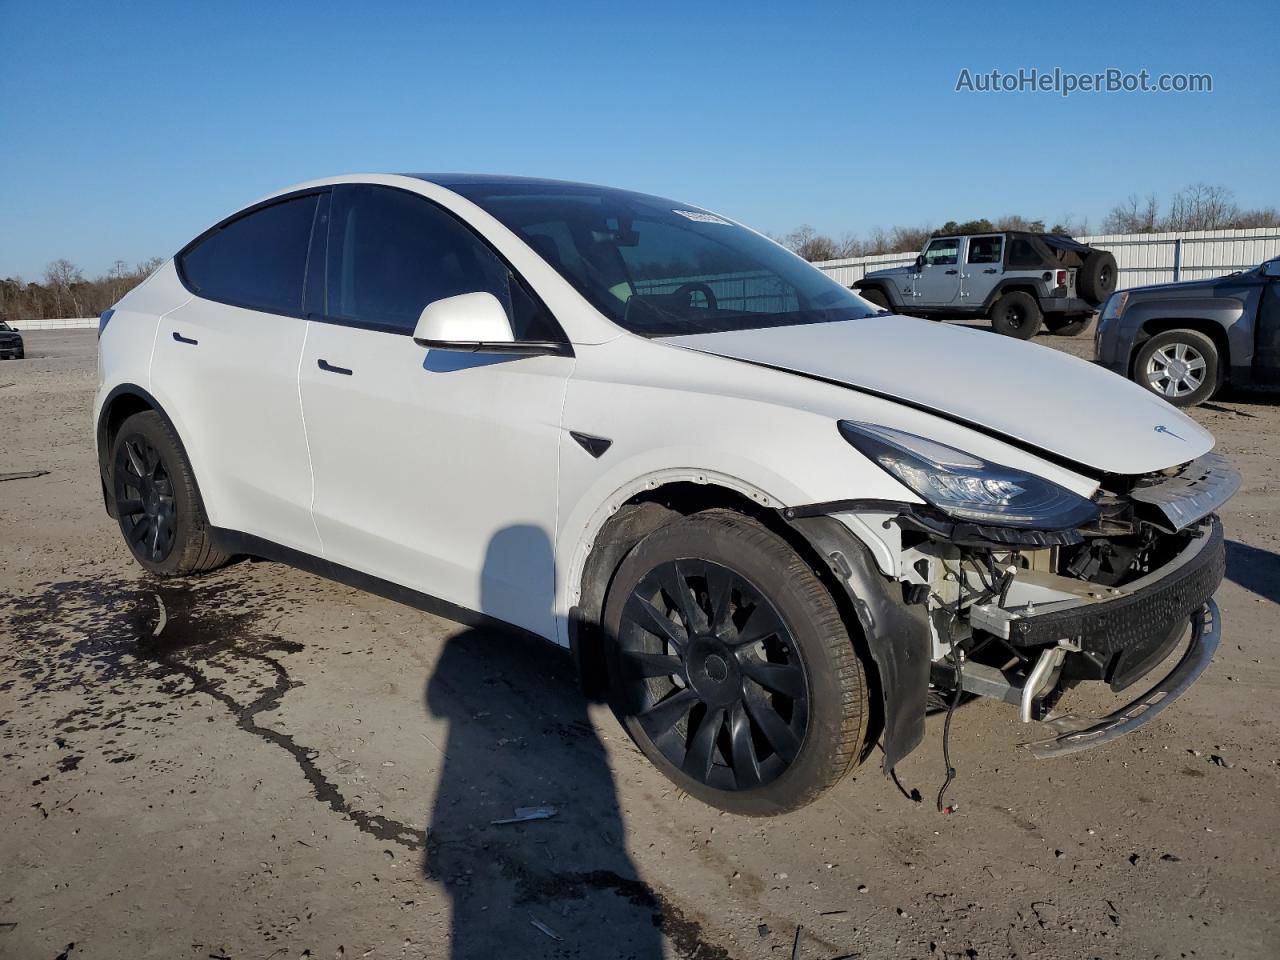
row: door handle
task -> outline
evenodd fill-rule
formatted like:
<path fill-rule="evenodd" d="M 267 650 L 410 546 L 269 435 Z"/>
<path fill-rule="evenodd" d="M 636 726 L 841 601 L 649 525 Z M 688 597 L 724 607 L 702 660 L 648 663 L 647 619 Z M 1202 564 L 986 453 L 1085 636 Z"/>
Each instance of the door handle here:
<path fill-rule="evenodd" d="M 319 369 L 325 371 L 349 376 L 353 374 L 352 369 L 342 367 L 333 365 L 324 359 L 318 359 L 318 365 Z"/>
<path fill-rule="evenodd" d="M 994 274 L 998 272 L 998 270 L 994 268 L 988 268 L 983 271 L 986 274 Z"/>
<path fill-rule="evenodd" d="M 948 275 L 954 275 L 958 273 L 959 272 L 955 269 L 951 269 L 944 272 Z"/>
<path fill-rule="evenodd" d="M 198 345 L 198 340 L 196 339 L 186 337 L 182 335 L 177 331 L 173 331 L 172 336 L 175 341 L 181 343 L 191 345 Z"/>

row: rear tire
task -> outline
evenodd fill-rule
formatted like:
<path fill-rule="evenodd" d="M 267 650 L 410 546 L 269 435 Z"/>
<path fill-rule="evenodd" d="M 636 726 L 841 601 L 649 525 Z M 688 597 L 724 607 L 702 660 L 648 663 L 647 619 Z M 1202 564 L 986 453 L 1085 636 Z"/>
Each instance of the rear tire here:
<path fill-rule="evenodd" d="M 111 490 L 120 530 L 134 558 L 153 575 L 169 577 L 209 571 L 226 563 L 229 557 L 214 546 L 193 473 L 178 439 L 169 423 L 155 411 L 146 411 L 129 416 L 116 432 L 111 449 Z"/>
<path fill-rule="evenodd" d="M 1218 349 L 1211 338 L 1195 330 L 1179 329 L 1160 333 L 1145 342 L 1139 350 L 1134 362 L 1133 380 L 1177 407 L 1189 407 L 1207 401 L 1222 384 L 1222 367 Z"/>
<path fill-rule="evenodd" d="M 1091 317 L 1068 319 L 1051 319 L 1047 317 L 1044 322 L 1049 332 L 1054 335 L 1071 337 L 1079 335 L 1088 327 L 1091 321 Z"/>
<path fill-rule="evenodd" d="M 640 750 L 679 788 L 712 807 L 747 816 L 771 816 L 804 807 L 841 780 L 859 761 L 870 708 L 864 672 L 836 603 L 813 571 L 785 541 L 756 522 L 728 510 L 711 510 L 669 523 L 641 540 L 621 564 L 606 598 L 603 621 L 613 709 Z"/>
<path fill-rule="evenodd" d="M 1077 275 L 1077 294 L 1094 306 L 1101 304 L 1115 289 L 1117 281 L 1117 267 L 1115 257 L 1108 251 L 1094 250 L 1085 259 Z"/>
<path fill-rule="evenodd" d="M 891 310 L 893 309 L 886 296 L 882 291 L 876 288 L 863 289 L 856 292 L 861 298 L 885 310 Z"/>
<path fill-rule="evenodd" d="M 1030 340 L 1039 330 L 1044 317 L 1035 298 L 1023 291 L 1014 291 L 1003 295 L 996 301 L 990 312 L 991 327 L 998 333 L 1024 340 Z"/>

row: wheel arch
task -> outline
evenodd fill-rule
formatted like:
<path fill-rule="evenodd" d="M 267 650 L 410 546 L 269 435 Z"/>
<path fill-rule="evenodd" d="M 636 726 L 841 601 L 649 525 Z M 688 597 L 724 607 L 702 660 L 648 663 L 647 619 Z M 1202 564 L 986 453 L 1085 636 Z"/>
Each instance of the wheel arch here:
<path fill-rule="evenodd" d="M 95 430 L 95 435 L 100 472 L 100 479 L 105 508 L 109 516 L 116 520 L 116 514 L 110 493 L 111 449 L 120 427 L 129 417 L 142 412 L 155 412 L 164 420 L 176 439 L 180 452 L 188 464 L 192 462 L 177 425 L 157 399 L 143 387 L 132 383 L 125 383 L 117 386 L 110 391 L 102 402 Z M 195 469 L 192 464 L 192 479 L 202 513 L 207 516 Z"/>
<path fill-rule="evenodd" d="M 886 280 L 875 278 L 855 281 L 850 288 L 857 292 L 869 290 L 875 290 L 883 295 L 888 301 L 890 306 L 896 308 L 903 306 L 901 299 L 897 296 L 892 284 Z"/>
<path fill-rule="evenodd" d="M 887 712 L 895 721 L 894 750 L 885 756 L 903 756 L 919 742 L 914 725 L 900 721 L 897 704 L 920 699 L 920 735 L 923 730 L 923 704 L 927 689 L 927 634 L 923 633 L 926 680 L 917 697 L 904 697 L 899 689 L 906 686 L 892 647 L 903 638 L 873 628 L 887 619 L 883 611 L 883 588 L 868 599 L 855 594 L 839 561 L 830 556 L 830 544 L 838 541 L 860 575 L 888 581 L 877 569 L 870 549 L 855 533 L 831 518 L 819 518 L 825 522 L 787 521 L 781 511 L 749 492 L 747 485 L 722 478 L 712 479 L 671 479 L 633 492 L 610 513 L 591 539 L 584 561 L 572 576 L 577 576 L 577 598 L 569 612 L 569 644 L 582 688 L 590 699 L 600 701 L 607 696 L 607 673 L 603 655 L 605 639 L 601 623 L 609 589 L 626 556 L 648 535 L 677 519 L 710 509 L 728 509 L 755 520 L 784 541 L 811 567 L 836 604 L 852 638 L 870 685 L 871 713 L 863 756 L 886 727 L 886 704 L 895 703 Z M 882 665 L 887 666 L 895 689 L 887 698 L 881 676 Z M 841 528 L 845 535 L 833 542 L 832 525 Z"/>
<path fill-rule="evenodd" d="M 1155 317 L 1143 321 L 1132 344 L 1128 360 L 1128 377 L 1133 380 L 1136 375 L 1137 357 L 1143 345 L 1157 335 L 1178 330 L 1190 330 L 1208 336 L 1219 352 L 1219 374 L 1223 383 L 1230 379 L 1230 363 L 1231 355 L 1230 340 L 1227 330 L 1216 320 L 1204 317 Z"/>
<path fill-rule="evenodd" d="M 1010 278 L 999 281 L 988 294 L 983 303 L 982 310 L 987 313 L 1001 297 L 1008 293 L 1017 292 L 1026 293 L 1035 299 L 1038 307 L 1040 303 L 1040 294 L 1035 282 L 1028 278 Z"/>

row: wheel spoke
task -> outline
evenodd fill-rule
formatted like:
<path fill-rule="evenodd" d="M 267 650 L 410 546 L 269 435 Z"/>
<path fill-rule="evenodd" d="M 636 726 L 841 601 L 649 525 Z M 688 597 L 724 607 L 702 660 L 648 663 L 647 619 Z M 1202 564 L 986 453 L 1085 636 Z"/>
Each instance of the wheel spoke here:
<path fill-rule="evenodd" d="M 126 516 L 131 516 L 143 512 L 144 506 L 142 500 L 130 498 L 126 500 L 118 501 L 117 505 L 117 509 L 120 514 Z"/>
<path fill-rule="evenodd" d="M 124 449 L 127 456 L 128 465 L 133 473 L 140 479 L 144 478 L 147 474 L 145 470 L 143 458 L 140 453 L 136 448 L 136 444 L 125 442 Z"/>
<path fill-rule="evenodd" d="M 1189 371 L 1196 371 L 1204 369 L 1205 365 L 1203 358 L 1197 357 L 1187 361 L 1187 367 Z"/>
<path fill-rule="evenodd" d="M 801 698 L 805 696 L 805 685 L 803 672 L 798 666 L 771 663 L 750 657 L 743 657 L 738 660 L 743 673 L 766 689 L 794 698 Z"/>
<path fill-rule="evenodd" d="M 129 542 L 135 546 L 141 547 L 145 540 L 148 534 L 150 525 L 149 519 L 145 517 L 134 525 L 129 533 Z"/>
<path fill-rule="evenodd" d="M 687 634 L 681 625 L 674 622 L 641 596 L 634 595 L 628 608 L 630 611 L 629 618 L 646 631 L 667 641 L 679 650 L 683 650 L 687 640 Z"/>
<path fill-rule="evenodd" d="M 760 784 L 760 771 L 751 732 L 750 721 L 741 700 L 733 705 L 729 718 L 729 725 L 733 771 L 737 788 L 742 789 Z"/>
<path fill-rule="evenodd" d="M 682 661 L 676 656 L 665 654 L 658 654 L 634 651 L 622 651 L 633 676 L 645 678 L 662 677 L 680 675 L 683 670 Z"/>
<path fill-rule="evenodd" d="M 749 696 L 745 700 L 747 711 L 775 751 L 789 764 L 794 760 L 799 751 L 800 741 L 792 730 L 769 704 L 760 699 Z"/>
<path fill-rule="evenodd" d="M 1178 395 L 1178 382 L 1170 378 L 1167 381 L 1163 391 L 1166 396 L 1174 397 Z"/>
<path fill-rule="evenodd" d="M 1181 360 L 1185 358 L 1187 350 L 1187 345 L 1183 343 L 1177 343 L 1174 347 L 1174 355 L 1176 359 Z"/>
<path fill-rule="evenodd" d="M 728 570 L 718 565 L 707 565 L 707 578 L 710 612 L 710 628 L 712 633 L 722 637 L 729 626 L 729 615 L 732 595 L 733 577 Z"/>
<path fill-rule="evenodd" d="M 747 646 L 758 642 L 776 634 L 780 626 L 772 612 L 762 603 L 757 603 L 738 632 L 737 636 L 731 639 L 725 637 L 725 642 L 732 648 Z"/>
<path fill-rule="evenodd" d="M 690 689 L 681 689 L 649 709 L 638 714 L 636 718 L 648 736 L 655 740 L 675 726 L 698 701 L 698 697 Z"/>
<path fill-rule="evenodd" d="M 701 632 L 706 630 L 706 615 L 697 604 L 678 561 L 660 567 L 657 572 L 660 585 L 678 612 L 688 633 Z"/>
<path fill-rule="evenodd" d="M 717 737 L 724 724 L 726 713 L 723 707 L 707 710 L 690 742 L 682 767 L 683 772 L 703 782 L 708 779 L 712 765 Z"/>

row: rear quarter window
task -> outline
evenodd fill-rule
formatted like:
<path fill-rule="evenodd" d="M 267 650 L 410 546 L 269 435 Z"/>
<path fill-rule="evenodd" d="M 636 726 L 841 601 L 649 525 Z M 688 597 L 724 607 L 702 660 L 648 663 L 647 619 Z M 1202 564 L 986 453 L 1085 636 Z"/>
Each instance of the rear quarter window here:
<path fill-rule="evenodd" d="M 258 208 L 225 223 L 199 238 L 178 256 L 180 272 L 188 288 L 201 297 L 261 311 L 289 315 L 301 315 L 307 254 L 318 197 L 313 194 L 289 199 Z"/>

